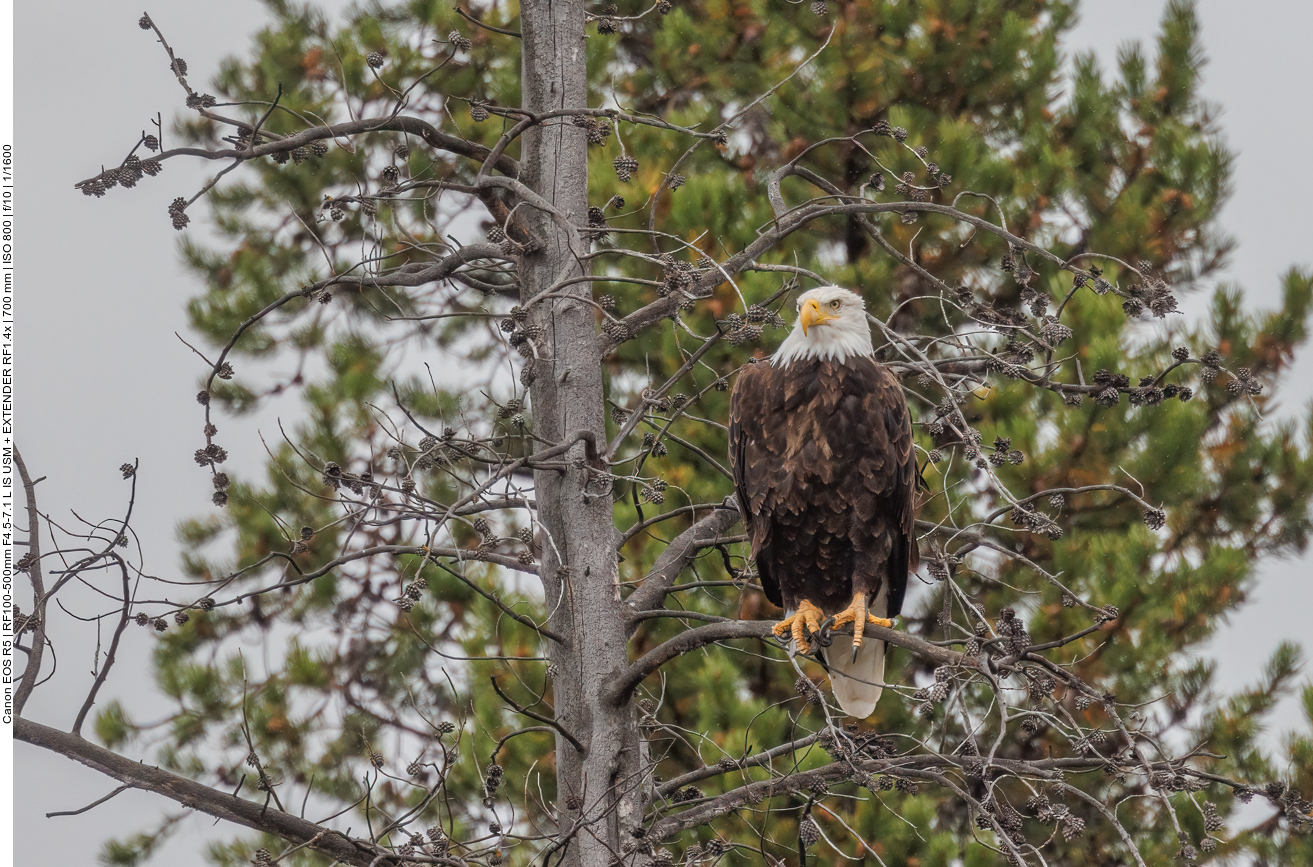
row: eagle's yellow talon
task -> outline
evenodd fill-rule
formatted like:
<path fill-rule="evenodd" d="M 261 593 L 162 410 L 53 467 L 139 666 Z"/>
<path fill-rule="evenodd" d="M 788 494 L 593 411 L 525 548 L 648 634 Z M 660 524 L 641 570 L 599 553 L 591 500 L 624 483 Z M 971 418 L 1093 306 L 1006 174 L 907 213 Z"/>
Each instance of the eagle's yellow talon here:
<path fill-rule="evenodd" d="M 793 614 L 785 618 L 773 627 L 772 632 L 778 637 L 791 636 L 799 652 L 807 655 L 813 649 L 807 634 L 819 634 L 825 617 L 822 611 L 807 600 L 802 600 Z"/>
<path fill-rule="evenodd" d="M 854 625 L 852 644 L 854 654 L 863 642 L 865 625 L 871 624 L 891 629 L 895 625 L 892 619 L 878 617 L 868 612 L 866 594 L 858 591 L 854 596 L 850 607 L 836 614 L 833 620 L 832 628 L 837 629 L 850 623 Z M 861 627 L 856 626 L 858 622 L 862 623 Z"/>

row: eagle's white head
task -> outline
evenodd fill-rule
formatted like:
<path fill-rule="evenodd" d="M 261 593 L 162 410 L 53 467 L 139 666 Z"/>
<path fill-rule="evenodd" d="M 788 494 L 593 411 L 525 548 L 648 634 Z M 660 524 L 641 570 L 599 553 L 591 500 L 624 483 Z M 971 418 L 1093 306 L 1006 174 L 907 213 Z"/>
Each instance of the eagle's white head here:
<path fill-rule="evenodd" d="M 797 304 L 799 316 L 793 329 L 772 357 L 772 366 L 786 368 L 795 360 L 813 359 L 832 360 L 842 363 L 853 357 L 868 357 L 874 355 L 870 326 L 867 321 L 863 299 L 857 293 L 835 286 L 824 286 L 809 290 L 798 297 Z"/>

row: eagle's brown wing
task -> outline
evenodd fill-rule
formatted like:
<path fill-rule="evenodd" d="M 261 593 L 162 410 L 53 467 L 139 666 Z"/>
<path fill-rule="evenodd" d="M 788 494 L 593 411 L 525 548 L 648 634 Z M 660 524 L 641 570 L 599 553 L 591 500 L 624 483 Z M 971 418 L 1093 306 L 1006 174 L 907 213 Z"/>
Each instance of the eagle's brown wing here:
<path fill-rule="evenodd" d="M 914 521 L 917 471 L 910 418 L 899 382 L 887 369 L 870 359 L 841 367 L 824 363 L 776 369 L 764 361 L 743 367 L 735 384 L 730 407 L 730 459 L 737 492 L 763 589 L 772 602 L 785 608 L 785 596 L 816 600 L 827 594 L 846 604 L 861 567 L 846 566 L 842 576 L 830 573 L 847 555 L 831 543 L 844 538 L 871 558 L 863 562 L 886 572 L 861 579 L 871 592 L 887 579 L 889 617 L 900 613 L 909 574 L 919 563 Z M 829 582 L 825 587 L 797 587 L 818 580 Z"/>
<path fill-rule="evenodd" d="M 762 423 L 767 414 L 768 380 L 772 372 L 768 361 L 744 366 L 736 379 L 730 402 L 729 450 L 732 473 L 740 508 L 751 543 L 751 556 L 758 565 L 759 578 L 768 599 L 775 605 L 784 607 L 778 581 L 763 563 L 770 561 L 761 554 L 770 547 L 770 522 L 761 513 L 761 505 L 776 482 L 773 471 L 782 465 L 778 458 L 771 467 L 769 448 L 765 447 Z"/>
<path fill-rule="evenodd" d="M 906 590 L 908 575 L 919 567 L 919 547 L 916 540 L 915 523 L 918 472 L 910 416 L 901 386 L 896 378 L 880 365 L 876 386 L 864 399 L 864 411 L 872 424 L 882 424 L 885 429 L 892 466 L 887 488 L 881 493 L 894 512 L 899 533 L 893 541 L 889 564 L 888 617 L 900 614 Z"/>

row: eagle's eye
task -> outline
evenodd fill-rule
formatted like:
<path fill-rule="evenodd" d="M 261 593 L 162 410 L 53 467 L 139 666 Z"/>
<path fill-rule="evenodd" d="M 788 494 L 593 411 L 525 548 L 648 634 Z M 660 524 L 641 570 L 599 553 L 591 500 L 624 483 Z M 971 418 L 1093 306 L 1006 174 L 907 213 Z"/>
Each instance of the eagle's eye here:
<path fill-rule="evenodd" d="M 835 299 L 830 302 L 830 307 L 835 310 L 839 309 L 841 305 L 841 301 L 839 299 Z"/>

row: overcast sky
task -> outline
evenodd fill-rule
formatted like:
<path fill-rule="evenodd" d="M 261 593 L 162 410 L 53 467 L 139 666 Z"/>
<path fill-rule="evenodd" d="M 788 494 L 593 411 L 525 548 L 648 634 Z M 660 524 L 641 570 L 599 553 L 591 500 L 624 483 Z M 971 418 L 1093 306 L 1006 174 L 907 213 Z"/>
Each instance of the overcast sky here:
<path fill-rule="evenodd" d="M 201 418 L 193 399 L 202 369 L 173 333 L 187 334 L 183 304 L 201 289 L 182 269 L 165 210 L 170 199 L 198 190 L 212 167 L 172 159 L 161 176 L 99 200 L 84 198 L 71 185 L 120 160 L 157 111 L 168 120 L 181 110 L 180 92 L 159 46 L 136 25 L 142 0 L 68 0 L 15 4 L 15 47 L 19 228 L 19 444 L 32 473 L 49 477 L 39 488 L 41 508 L 67 518 L 71 509 L 92 520 L 121 515 L 128 489 L 115 468 L 137 457 L 142 461 L 134 523 L 146 552 L 146 572 L 175 576 L 180 552 L 173 533 L 178 520 L 203 512 L 210 493 L 208 477 L 191 462 Z M 1219 106 L 1227 140 L 1238 153 L 1234 194 L 1222 222 L 1241 242 L 1226 279 L 1244 286 L 1252 308 L 1274 306 L 1281 274 L 1292 265 L 1311 266 L 1309 201 L 1313 199 L 1313 165 L 1305 157 L 1313 126 L 1306 83 L 1313 80 L 1308 6 L 1294 0 L 1209 1 L 1200 4 L 1207 56 L 1203 93 Z M 15 746 L 17 777 L 26 781 L 15 806 L 17 864 L 91 865 L 103 838 L 145 829 L 173 805 L 158 796 L 131 791 L 81 817 L 44 819 L 45 812 L 78 808 L 114 789 L 114 781 L 53 755 L 22 744 Z M 1313 597 L 1305 561 L 1269 563 L 1251 603 L 1213 642 L 1224 688 L 1248 683 L 1279 640 L 1304 638 Z M 198 83 L 210 80 L 222 55 L 247 52 L 251 36 L 268 18 L 255 0 L 170 0 L 150 10 Z M 1150 51 L 1163 4 L 1154 0 L 1088 2 L 1067 50 L 1095 50 L 1108 71 L 1125 40 L 1145 39 Z M 85 690 L 96 636 L 90 632 L 77 644 L 60 644 L 60 675 L 29 702 L 28 716 L 68 727 Z M 133 630 L 101 703 L 119 696 L 145 721 L 168 710 L 150 682 L 148 635 Z M 201 839 L 234 833 L 194 816 L 153 863 L 201 867 Z M 246 419 L 227 422 L 222 436 L 238 472 L 256 470 L 262 453 L 255 425 Z M 1283 412 L 1297 411 L 1313 394 L 1313 354 L 1306 354 L 1286 387 Z M 203 208 L 197 207 L 192 232 L 204 238 Z M 294 413 L 294 400 L 260 416 Z M 1298 718 L 1288 702 L 1282 716 L 1289 726 Z"/>

